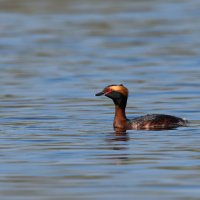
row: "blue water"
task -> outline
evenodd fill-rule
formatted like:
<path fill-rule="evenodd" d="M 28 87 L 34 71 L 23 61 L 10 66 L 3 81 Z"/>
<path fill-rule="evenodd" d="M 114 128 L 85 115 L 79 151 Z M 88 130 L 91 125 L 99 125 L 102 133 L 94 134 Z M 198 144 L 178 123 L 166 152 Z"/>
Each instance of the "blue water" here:
<path fill-rule="evenodd" d="M 13 0 L 9 1 L 0 1 L 0 140 L 0 198 L 4 200 L 35 200 L 39 199 L 62 200 L 95 199 L 99 200 L 112 199 L 147 199 L 157 200 L 164 199 L 199 200 L 200 192 L 200 149 L 199 145 L 200 137 L 199 131 L 200 123 L 200 95 L 199 91 L 200 63 L 200 27 L 199 23 L 200 15 L 200 4 L 199 0 L 181 1 L 113 1 L 93 1 L 89 0 L 79 1 L 50 1 Z M 161 113 L 175 115 L 191 121 L 189 127 L 163 131 L 140 131 L 132 130 L 121 136 L 115 134 L 112 127 L 114 107 L 111 101 L 104 97 L 93 96 L 107 85 L 121 83 L 128 87 L 130 95 L 128 101 L 127 116 L 131 118 L 149 113 Z"/>

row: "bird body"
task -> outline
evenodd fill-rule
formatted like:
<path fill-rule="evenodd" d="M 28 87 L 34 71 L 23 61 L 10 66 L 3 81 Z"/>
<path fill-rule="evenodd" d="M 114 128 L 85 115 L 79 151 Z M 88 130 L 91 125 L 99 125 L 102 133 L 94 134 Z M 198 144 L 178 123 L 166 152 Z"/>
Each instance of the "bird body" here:
<path fill-rule="evenodd" d="M 128 96 L 128 89 L 121 84 L 122 85 L 110 85 L 106 87 L 100 92 L 95 95 L 97 96 L 104 95 L 112 99 L 115 105 L 115 115 L 114 119 L 113 126 L 115 130 L 120 130 L 122 131 L 134 129 L 137 130 L 156 130 L 171 129 L 176 128 L 180 126 L 187 126 L 187 121 L 181 118 L 174 116 L 163 114 L 150 114 L 132 119 L 128 119 L 126 116 L 126 112 L 125 112 Z"/>

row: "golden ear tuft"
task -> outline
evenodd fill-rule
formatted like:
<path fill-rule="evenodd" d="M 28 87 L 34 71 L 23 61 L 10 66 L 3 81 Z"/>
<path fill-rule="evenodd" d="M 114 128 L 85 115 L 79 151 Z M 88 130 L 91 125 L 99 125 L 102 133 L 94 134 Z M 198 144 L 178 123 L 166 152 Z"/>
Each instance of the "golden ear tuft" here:
<path fill-rule="evenodd" d="M 124 95 L 124 96 L 128 96 L 128 89 L 124 86 L 121 84 L 119 85 L 114 85 L 110 86 L 110 90 L 111 88 L 112 90 L 120 93 Z"/>

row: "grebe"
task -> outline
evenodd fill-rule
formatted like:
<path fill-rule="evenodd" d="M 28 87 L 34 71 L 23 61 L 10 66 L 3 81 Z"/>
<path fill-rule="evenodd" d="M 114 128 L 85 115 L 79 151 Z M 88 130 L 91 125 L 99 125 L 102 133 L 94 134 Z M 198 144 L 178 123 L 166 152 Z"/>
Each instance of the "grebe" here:
<path fill-rule="evenodd" d="M 113 125 L 114 129 L 118 131 L 124 131 L 133 129 L 138 130 L 154 130 L 171 129 L 176 128 L 180 126 L 187 126 L 187 121 L 181 118 L 169 115 L 161 114 L 150 114 L 132 119 L 127 119 L 125 111 L 128 97 L 128 89 L 121 84 L 119 85 L 110 85 L 106 87 L 100 92 L 95 95 L 97 96 L 104 95 L 112 99 L 115 105 L 115 115 Z"/>

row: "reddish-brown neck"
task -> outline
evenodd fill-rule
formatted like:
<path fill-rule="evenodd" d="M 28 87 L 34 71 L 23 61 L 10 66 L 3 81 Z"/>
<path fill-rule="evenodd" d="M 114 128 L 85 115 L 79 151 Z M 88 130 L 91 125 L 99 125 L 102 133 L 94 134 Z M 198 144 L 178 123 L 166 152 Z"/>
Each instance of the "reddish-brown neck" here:
<path fill-rule="evenodd" d="M 114 128 L 125 129 L 126 129 L 127 125 L 127 119 L 126 117 L 125 108 L 121 108 L 117 105 L 115 105 L 115 113 L 114 122 L 113 124 Z"/>

